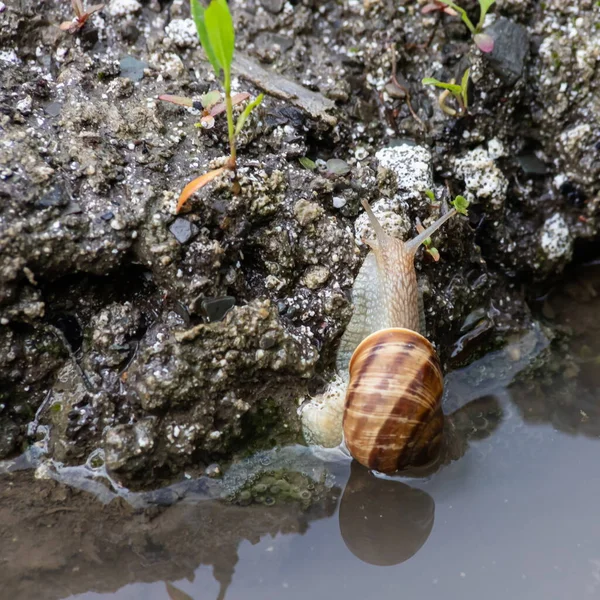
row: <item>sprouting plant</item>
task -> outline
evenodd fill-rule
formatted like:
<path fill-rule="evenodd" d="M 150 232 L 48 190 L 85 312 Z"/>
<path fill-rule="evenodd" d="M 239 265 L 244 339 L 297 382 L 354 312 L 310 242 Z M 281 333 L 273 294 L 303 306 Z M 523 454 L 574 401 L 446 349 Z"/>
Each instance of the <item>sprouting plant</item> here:
<path fill-rule="evenodd" d="M 451 203 L 458 213 L 462 214 L 466 216 L 468 215 L 468 207 L 470 203 L 466 198 L 461 195 L 457 195 Z"/>
<path fill-rule="evenodd" d="M 494 45 L 494 39 L 488 34 L 481 33 L 486 14 L 495 2 L 495 0 L 478 0 L 480 7 L 480 16 L 477 25 L 474 25 L 467 15 L 466 11 L 451 0 L 438 0 L 433 4 L 442 4 L 454 10 L 461 16 L 462 20 L 469 30 L 477 47 L 483 52 L 488 53 L 493 51 Z"/>
<path fill-rule="evenodd" d="M 221 82 L 224 90 L 224 102 L 227 119 L 230 154 L 226 163 L 223 167 L 210 171 L 188 183 L 181 193 L 177 203 L 176 212 L 180 210 L 191 195 L 228 169 L 236 173 L 237 164 L 236 139 L 253 109 L 260 104 L 264 96 L 262 93 L 254 101 L 248 104 L 235 123 L 233 114 L 234 98 L 231 94 L 231 72 L 235 43 L 235 34 L 232 17 L 226 0 L 212 0 L 206 9 L 198 0 L 190 0 L 191 15 L 194 21 L 200 42 L 217 78 L 221 78 Z M 203 108 L 209 112 L 204 117 L 213 116 L 216 109 L 213 101 L 212 109 L 203 104 Z M 211 120 L 205 120 L 206 124 Z"/>
<path fill-rule="evenodd" d="M 225 103 L 221 101 L 222 96 L 220 92 L 215 90 L 202 95 L 198 100 L 191 98 L 165 94 L 158 96 L 159 100 L 166 101 L 177 105 L 195 109 L 201 111 L 202 115 L 200 122 L 196 123 L 196 127 L 207 129 L 211 128 L 215 125 L 214 117 L 226 111 L 226 107 Z M 250 97 L 250 93 L 245 92 L 232 95 L 232 105 L 237 105 Z"/>
<path fill-rule="evenodd" d="M 469 201 L 461 195 L 457 195 L 451 204 L 457 212 L 466 216 L 468 214 L 467 211 L 469 205 Z M 426 252 L 432 257 L 435 262 L 439 262 L 440 256 L 439 251 L 433 246 L 431 238 L 427 238 L 423 243 Z M 433 205 L 436 203 L 435 193 L 429 189 L 424 192 Z M 418 233 L 421 233 L 426 230 L 417 218 L 416 227 Z"/>
<path fill-rule="evenodd" d="M 468 89 L 470 69 L 466 69 L 464 73 L 460 84 L 456 83 L 454 78 L 447 82 L 442 82 L 432 77 L 425 78 L 421 81 L 425 85 L 432 85 L 444 90 L 440 95 L 438 99 L 438 103 L 443 112 L 451 116 L 462 116 L 466 114 L 468 109 Z M 445 103 L 450 93 L 454 98 L 458 107 L 458 111 Z"/>
<path fill-rule="evenodd" d="M 421 8 L 421 14 L 427 14 L 433 12 L 442 12 L 451 16 L 458 16 L 458 12 L 448 6 L 440 0 L 434 0 Z"/>
<path fill-rule="evenodd" d="M 105 5 L 103 4 L 92 5 L 86 12 L 84 9 L 82 0 L 71 0 L 71 3 L 75 16 L 73 20 L 64 22 L 58 27 L 62 30 L 72 34 L 78 32 L 85 24 L 91 15 L 103 9 Z"/>

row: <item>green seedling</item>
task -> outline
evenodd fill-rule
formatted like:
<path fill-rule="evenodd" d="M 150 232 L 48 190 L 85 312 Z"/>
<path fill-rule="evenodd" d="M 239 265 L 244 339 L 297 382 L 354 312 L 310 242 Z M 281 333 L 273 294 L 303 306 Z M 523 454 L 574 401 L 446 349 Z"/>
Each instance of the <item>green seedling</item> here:
<path fill-rule="evenodd" d="M 495 0 L 479 0 L 480 10 L 480 16 L 477 25 L 474 25 L 468 16 L 465 10 L 450 0 L 438 0 L 433 4 L 441 4 L 455 11 L 460 15 L 462 20 L 469 30 L 477 47 L 484 53 L 489 53 L 493 51 L 494 45 L 494 39 L 489 35 L 481 32 L 486 15 L 491 7 L 495 2 Z"/>
<path fill-rule="evenodd" d="M 451 203 L 457 212 L 463 215 L 468 216 L 468 211 L 469 201 L 464 197 L 458 194 Z"/>
<path fill-rule="evenodd" d="M 300 163 L 304 168 L 308 170 L 313 171 L 317 169 L 317 165 L 314 161 L 309 158 L 305 156 L 303 156 L 298 159 Z"/>
<path fill-rule="evenodd" d="M 425 85 L 432 85 L 443 90 L 438 99 L 438 103 L 443 112 L 451 116 L 464 116 L 468 111 L 468 89 L 470 69 L 467 69 L 464 73 L 460 84 L 456 84 L 455 79 L 451 79 L 450 82 L 443 82 L 431 77 L 425 78 L 421 81 Z M 446 102 L 449 95 L 453 96 L 457 104 L 458 110 L 448 106 Z"/>
<path fill-rule="evenodd" d="M 435 204 L 436 202 L 435 193 L 430 189 L 426 189 L 424 192 L 425 194 L 432 204 Z"/>
<path fill-rule="evenodd" d="M 212 0 L 207 8 L 203 7 L 198 0 L 190 0 L 191 13 L 201 45 L 218 79 L 220 79 L 224 90 L 224 102 L 227 119 L 230 154 L 225 166 L 211 171 L 188 183 L 181 193 L 177 203 L 176 213 L 178 213 L 190 196 L 214 179 L 227 170 L 236 172 L 237 162 L 236 139 L 252 110 L 261 103 L 264 95 L 260 94 L 255 101 L 248 105 L 235 122 L 233 114 L 234 99 L 231 95 L 231 72 L 235 43 L 235 34 L 232 17 L 226 0 Z M 214 116 L 208 108 L 210 116 Z"/>
<path fill-rule="evenodd" d="M 62 22 L 59 28 L 67 33 L 74 34 L 77 32 L 82 29 L 91 15 L 103 9 L 105 5 L 103 4 L 99 4 L 92 6 L 86 11 L 83 6 L 82 0 L 71 0 L 71 3 L 75 16 L 74 20 Z"/>
<path fill-rule="evenodd" d="M 424 240 L 423 243 L 426 252 L 432 257 L 435 262 L 439 262 L 440 256 L 439 251 L 432 245 L 432 241 L 430 237 Z M 418 233 L 420 234 L 425 231 L 425 227 L 424 227 L 418 218 L 416 221 L 416 228 Z"/>
<path fill-rule="evenodd" d="M 454 210 L 458 213 L 466 216 L 468 215 L 467 211 L 469 204 L 468 200 L 459 194 L 451 203 Z M 440 256 L 439 251 L 433 246 L 431 238 L 427 238 L 423 243 L 425 250 L 432 258 L 435 262 L 439 262 Z M 430 201 L 433 203 L 437 202 L 433 190 L 427 189 L 425 193 Z M 422 233 L 425 229 L 419 219 L 416 220 L 416 227 L 418 234 Z"/>

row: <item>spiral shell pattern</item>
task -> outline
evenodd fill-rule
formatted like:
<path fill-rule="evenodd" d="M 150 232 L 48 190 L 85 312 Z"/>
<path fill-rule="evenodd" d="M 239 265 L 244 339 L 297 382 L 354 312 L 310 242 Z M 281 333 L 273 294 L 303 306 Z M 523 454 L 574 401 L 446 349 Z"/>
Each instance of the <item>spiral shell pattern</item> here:
<path fill-rule="evenodd" d="M 438 357 L 428 340 L 414 331 L 401 328 L 391 328 L 378 331 L 365 338 L 356 349 L 349 366 L 350 380 L 346 395 L 343 425 L 345 443 L 354 458 L 368 468 L 385 473 L 392 473 L 408 467 L 426 465 L 437 457 L 441 447 L 444 420 L 441 405 L 443 389 L 443 377 Z"/>

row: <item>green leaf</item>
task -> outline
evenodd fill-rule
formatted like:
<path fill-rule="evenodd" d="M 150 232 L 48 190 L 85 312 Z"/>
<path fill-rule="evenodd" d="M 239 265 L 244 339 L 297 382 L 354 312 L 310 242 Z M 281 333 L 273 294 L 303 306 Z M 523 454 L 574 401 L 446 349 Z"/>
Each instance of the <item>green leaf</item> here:
<path fill-rule="evenodd" d="M 200 96 L 200 100 L 204 109 L 209 109 L 216 104 L 218 104 L 221 100 L 221 92 L 214 90 Z"/>
<path fill-rule="evenodd" d="M 230 74 L 233 57 L 235 41 L 235 34 L 231 14 L 226 0 L 211 0 L 210 4 L 204 12 L 204 17 L 208 38 L 216 59 L 218 63 L 225 73 L 225 78 L 228 79 Z"/>
<path fill-rule="evenodd" d="M 314 171 L 317 167 L 316 163 L 307 157 L 305 156 L 298 159 L 301 165 L 308 170 Z"/>
<path fill-rule="evenodd" d="M 453 2 L 449 0 L 438 0 L 443 4 L 444 4 L 457 11 L 461 16 L 461 18 L 472 34 L 475 34 L 475 29 L 465 10 Z"/>
<path fill-rule="evenodd" d="M 422 83 L 425 85 L 433 85 L 440 88 L 446 89 L 457 95 L 461 95 L 462 89 L 460 85 L 442 82 L 432 77 L 422 79 Z"/>
<path fill-rule="evenodd" d="M 465 108 L 469 107 L 468 106 L 468 86 L 469 82 L 470 68 L 467 68 L 464 73 L 461 82 L 461 95 Z"/>
<path fill-rule="evenodd" d="M 434 247 L 427 247 L 426 252 L 432 257 L 435 262 L 438 262 L 440 259 L 440 255 L 438 250 Z"/>
<path fill-rule="evenodd" d="M 479 0 L 480 10 L 480 18 L 478 23 L 477 30 L 479 31 L 485 19 L 487 13 L 491 7 L 495 2 L 495 0 Z"/>
<path fill-rule="evenodd" d="M 256 107 L 260 105 L 264 97 L 262 92 L 254 101 L 247 105 L 244 110 L 238 118 L 235 131 L 235 137 L 239 134 L 243 127 L 247 119 L 251 113 Z"/>
<path fill-rule="evenodd" d="M 467 215 L 467 210 L 470 203 L 467 199 L 458 194 L 452 202 L 452 204 L 458 213 L 465 215 Z"/>
<path fill-rule="evenodd" d="M 208 34 L 205 19 L 205 15 L 206 9 L 200 4 L 198 0 L 190 0 L 190 4 L 191 16 L 194 21 L 199 39 L 206 55 L 214 70 L 217 77 L 219 76 L 220 66 L 213 49 Z"/>
<path fill-rule="evenodd" d="M 425 192 L 426 195 L 430 201 L 434 203 L 436 202 L 435 193 L 430 189 L 426 189 Z"/>

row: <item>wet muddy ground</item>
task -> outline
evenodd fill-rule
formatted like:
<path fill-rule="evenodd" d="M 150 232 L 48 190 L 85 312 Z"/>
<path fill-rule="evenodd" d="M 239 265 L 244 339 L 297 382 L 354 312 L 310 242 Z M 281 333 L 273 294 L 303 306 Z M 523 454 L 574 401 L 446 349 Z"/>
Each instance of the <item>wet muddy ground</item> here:
<path fill-rule="evenodd" d="M 454 414 L 464 442 L 463 456 L 427 479 L 377 477 L 339 453 L 294 446 L 261 453 L 233 466 L 223 478 L 200 478 L 151 492 L 133 493 L 117 487 L 92 468 L 50 472 L 39 461 L 37 470 L 17 470 L 26 463 L 2 463 L 2 469 L 13 468 L 0 479 L 0 560 L 3 564 L 2 597 L 20 599 L 182 600 L 204 598 L 232 599 L 330 597 L 334 596 L 397 598 L 399 593 L 430 596 L 441 593 L 450 598 L 593 598 L 599 596 L 600 532 L 596 519 L 599 488 L 596 470 L 600 439 L 600 399 L 597 378 L 600 282 L 600 266 L 591 266 L 571 274 L 565 284 L 539 295 L 543 324 L 570 331 L 576 360 L 566 365 L 567 347 L 549 352 L 548 340 L 539 332 L 530 332 L 504 349 L 488 354 L 464 369 L 448 374 L 445 411 Z M 513 381 L 543 355 L 551 368 L 522 384 Z M 453 396 L 461 397 L 453 413 Z"/>

